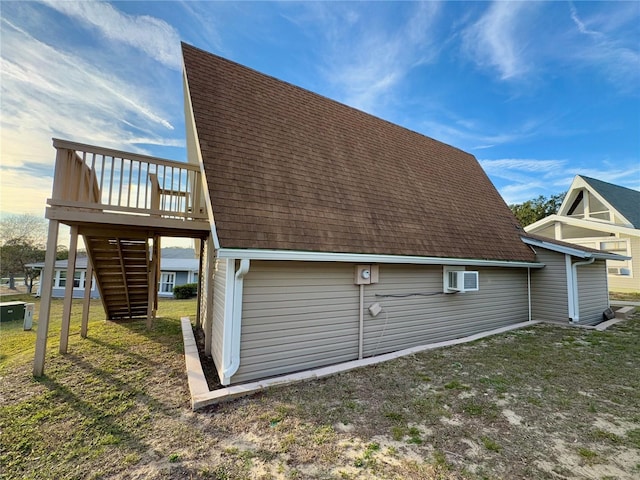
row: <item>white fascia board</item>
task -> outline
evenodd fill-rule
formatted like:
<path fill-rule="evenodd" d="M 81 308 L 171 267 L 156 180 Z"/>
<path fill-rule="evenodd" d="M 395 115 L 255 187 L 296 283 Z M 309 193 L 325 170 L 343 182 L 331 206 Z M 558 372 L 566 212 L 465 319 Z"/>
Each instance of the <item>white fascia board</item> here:
<path fill-rule="evenodd" d="M 522 237 L 522 241 L 526 244 L 565 254 L 581 258 L 588 258 L 592 256 L 591 252 L 586 252 L 577 248 L 573 248 L 553 243 L 535 239 L 524 237 Z"/>
<path fill-rule="evenodd" d="M 636 229 L 607 222 L 599 221 L 592 219 L 587 220 L 553 214 L 525 227 L 524 230 L 529 233 L 534 233 L 541 228 L 557 221 L 567 225 L 575 226 L 592 230 L 597 230 L 609 233 L 620 233 L 636 237 L 640 236 L 640 229 Z"/>
<path fill-rule="evenodd" d="M 561 217 L 558 215 L 552 214 L 524 227 L 523 227 L 526 232 L 533 233 L 538 230 L 552 224 L 557 221 L 563 221 L 561 220 L 567 217 Z"/>
<path fill-rule="evenodd" d="M 183 63 L 183 87 L 185 118 L 185 123 L 187 150 L 187 161 L 191 163 L 195 155 L 200 168 L 203 193 L 213 240 L 215 250 L 220 248 L 219 240 L 216 229 L 210 193 L 206 177 L 195 120 L 191 100 L 189 87 L 185 68 Z"/>
<path fill-rule="evenodd" d="M 522 237 L 523 242 L 529 245 L 573 256 L 575 257 L 589 259 L 587 258 L 615 260 L 630 260 L 630 257 L 604 252 L 589 252 L 579 249 L 540 240 L 524 237 Z"/>
<path fill-rule="evenodd" d="M 578 180 L 582 180 L 577 174 L 573 179 L 558 210 L 558 215 L 565 215 L 568 210 L 575 199 L 575 195 L 571 194 L 576 190 L 582 186 L 584 186 L 584 181 L 582 181 L 582 185 L 578 185 Z"/>
<path fill-rule="evenodd" d="M 373 263 L 408 264 L 433 265 L 452 265 L 490 267 L 539 268 L 543 268 L 544 264 L 536 262 L 529 262 L 471 259 L 390 255 L 321 252 L 278 250 L 242 249 L 219 248 L 217 252 L 218 258 L 226 258 L 259 260 L 338 262 L 367 264 Z"/>

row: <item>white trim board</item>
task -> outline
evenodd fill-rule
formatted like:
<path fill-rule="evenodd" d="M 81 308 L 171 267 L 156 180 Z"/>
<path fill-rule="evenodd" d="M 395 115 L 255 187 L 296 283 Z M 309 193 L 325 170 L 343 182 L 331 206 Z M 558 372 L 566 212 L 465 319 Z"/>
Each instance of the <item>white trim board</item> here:
<path fill-rule="evenodd" d="M 260 260 L 314 261 L 360 263 L 364 264 L 377 263 L 408 264 L 441 265 L 483 266 L 490 267 L 539 268 L 544 268 L 544 264 L 536 262 L 472 259 L 437 257 L 406 256 L 396 255 L 342 253 L 282 250 L 241 249 L 221 248 L 217 250 L 217 258 Z"/>
<path fill-rule="evenodd" d="M 522 237 L 523 242 L 529 245 L 557 252 L 562 253 L 581 258 L 588 258 L 616 260 L 630 260 L 630 257 L 609 253 L 605 251 L 599 252 L 591 252 L 580 249 L 578 245 L 574 248 L 553 243 L 551 238 L 549 241 L 540 240 L 526 237 Z"/>
<path fill-rule="evenodd" d="M 553 224 L 555 222 L 559 222 L 564 224 L 587 229 L 611 233 L 620 233 L 632 236 L 640 236 L 640 229 L 636 229 L 629 227 L 592 219 L 587 220 L 578 218 L 553 214 L 524 227 L 525 232 L 531 233 L 535 233 L 541 229 Z M 567 239 L 559 239 L 557 240 L 567 241 Z"/>
<path fill-rule="evenodd" d="M 201 365 L 194 365 L 192 353 L 187 357 L 187 344 L 191 342 L 190 338 L 185 338 L 185 356 L 187 363 L 187 375 L 190 388 L 192 409 L 196 410 L 208 406 L 252 394 L 271 387 L 313 380 L 352 370 L 358 368 L 369 366 L 428 350 L 471 342 L 479 339 L 538 324 L 538 321 L 527 321 L 461 338 L 410 348 L 377 356 L 305 371 L 223 388 L 206 392 L 202 392 L 202 384 L 200 375 L 202 371 Z M 190 328 L 188 317 L 182 318 L 183 335 L 187 329 L 187 322 Z"/>

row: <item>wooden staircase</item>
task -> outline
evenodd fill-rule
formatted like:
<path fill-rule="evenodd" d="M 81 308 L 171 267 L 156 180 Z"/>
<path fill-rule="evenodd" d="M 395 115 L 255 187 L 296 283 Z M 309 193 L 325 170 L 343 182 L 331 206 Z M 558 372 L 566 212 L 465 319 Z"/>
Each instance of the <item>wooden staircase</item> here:
<path fill-rule="evenodd" d="M 153 296 L 149 295 L 150 282 L 156 277 L 152 273 L 152 263 L 150 259 L 151 247 L 149 239 L 144 238 L 90 237 L 85 236 L 87 252 L 92 263 L 98 287 L 107 318 L 113 320 L 147 317 L 150 311 L 149 306 L 150 301 L 155 302 L 156 296 L 154 287 Z"/>

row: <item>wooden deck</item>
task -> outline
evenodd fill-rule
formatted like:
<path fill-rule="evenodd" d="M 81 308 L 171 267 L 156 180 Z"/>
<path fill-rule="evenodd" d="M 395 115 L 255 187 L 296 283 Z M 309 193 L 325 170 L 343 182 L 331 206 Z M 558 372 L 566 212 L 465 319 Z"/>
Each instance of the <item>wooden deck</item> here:
<path fill-rule="evenodd" d="M 42 276 L 41 303 L 34 369 L 34 375 L 39 376 L 43 373 L 59 223 L 71 226 L 71 232 L 67 278 L 73 279 L 78 240 L 78 236 L 82 236 L 89 259 L 87 277 L 95 276 L 107 319 L 145 318 L 150 326 L 157 307 L 157 285 L 159 274 L 160 237 L 184 237 L 205 240 L 210 234 L 200 167 L 196 165 L 55 139 L 52 143 L 57 151 L 52 196 L 47 202 L 46 217 L 50 220 L 46 259 Z M 66 285 L 60 344 L 60 353 L 67 351 L 73 284 L 70 280 Z M 87 289 L 83 304 L 82 337 L 86 336 L 89 302 Z"/>

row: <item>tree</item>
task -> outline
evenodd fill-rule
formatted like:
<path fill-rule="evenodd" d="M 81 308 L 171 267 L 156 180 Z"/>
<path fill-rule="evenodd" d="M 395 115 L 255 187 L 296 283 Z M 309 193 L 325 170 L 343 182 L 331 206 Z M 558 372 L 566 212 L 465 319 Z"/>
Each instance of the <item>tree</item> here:
<path fill-rule="evenodd" d="M 45 219 L 34 215 L 25 214 L 21 215 L 11 215 L 3 217 L 0 221 L 0 275 L 9 278 L 9 288 L 15 289 L 15 277 L 23 274 L 28 291 L 30 294 L 35 279 L 39 276 L 40 270 L 27 267 L 28 264 L 43 261 L 45 257 L 45 249 L 47 233 L 47 224 Z"/>
<path fill-rule="evenodd" d="M 553 195 L 548 198 L 542 195 L 539 196 L 535 199 L 526 201 L 520 204 L 512 204 L 508 206 L 512 211 L 523 227 L 531 224 L 550 215 L 557 213 L 564 199 L 565 193 Z"/>

